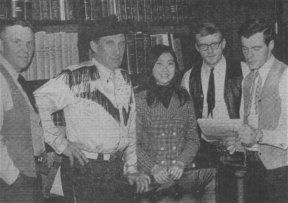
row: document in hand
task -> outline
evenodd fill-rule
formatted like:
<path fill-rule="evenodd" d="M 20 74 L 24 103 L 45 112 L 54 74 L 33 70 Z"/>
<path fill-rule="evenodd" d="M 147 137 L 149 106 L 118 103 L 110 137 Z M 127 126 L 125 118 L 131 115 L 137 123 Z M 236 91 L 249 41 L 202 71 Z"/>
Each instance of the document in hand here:
<path fill-rule="evenodd" d="M 197 120 L 203 134 L 207 140 L 220 140 L 224 139 L 228 137 L 237 137 L 237 130 L 241 127 L 242 123 L 242 120 L 238 119 L 199 119 Z"/>

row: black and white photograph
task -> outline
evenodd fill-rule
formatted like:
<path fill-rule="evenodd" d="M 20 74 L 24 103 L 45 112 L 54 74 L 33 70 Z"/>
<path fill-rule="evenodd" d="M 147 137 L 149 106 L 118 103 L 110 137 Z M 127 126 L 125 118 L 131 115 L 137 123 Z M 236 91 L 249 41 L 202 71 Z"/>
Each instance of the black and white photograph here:
<path fill-rule="evenodd" d="M 0 0 L 0 203 L 288 203 L 288 0 Z"/>

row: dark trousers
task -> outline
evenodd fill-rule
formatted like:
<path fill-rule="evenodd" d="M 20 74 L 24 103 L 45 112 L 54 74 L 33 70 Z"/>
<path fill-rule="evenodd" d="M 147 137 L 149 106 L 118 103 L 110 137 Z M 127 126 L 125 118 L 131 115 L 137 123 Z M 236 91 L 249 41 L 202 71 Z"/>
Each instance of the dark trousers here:
<path fill-rule="evenodd" d="M 134 196 L 136 189 L 136 187 L 129 185 L 126 179 L 123 175 L 123 162 L 120 157 L 112 161 L 103 161 L 89 159 L 89 162 L 85 166 L 81 166 L 77 161 L 74 161 L 74 166 L 72 167 L 70 166 L 70 162 L 67 157 L 63 157 L 63 161 L 62 166 L 61 175 L 63 190 L 66 202 L 89 203 L 97 203 L 95 202 L 103 203 L 107 202 L 111 203 L 115 202 L 124 203 L 134 202 Z"/>
<path fill-rule="evenodd" d="M 259 202 L 269 202 L 273 203 L 280 202 L 288 202 L 288 166 L 283 167 L 271 170 L 267 170 L 264 166 L 258 155 L 258 152 L 247 151 L 247 163 L 248 171 L 245 177 L 245 185 L 246 195 L 247 202 L 255 203 Z"/>
<path fill-rule="evenodd" d="M 41 182 L 39 178 L 34 178 L 26 176 L 22 174 L 21 174 L 12 185 L 8 185 L 2 181 L 0 178 L 0 203 L 41 203 L 45 200 L 43 200 L 43 196 L 41 192 Z"/>

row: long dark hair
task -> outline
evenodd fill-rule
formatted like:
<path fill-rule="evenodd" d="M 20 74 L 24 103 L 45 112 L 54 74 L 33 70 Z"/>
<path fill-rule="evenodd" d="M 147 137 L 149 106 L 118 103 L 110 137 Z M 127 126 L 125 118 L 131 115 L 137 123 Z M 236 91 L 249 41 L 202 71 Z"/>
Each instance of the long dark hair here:
<path fill-rule="evenodd" d="M 159 44 L 151 48 L 148 57 L 147 77 L 146 88 L 147 89 L 146 100 L 148 106 L 156 105 L 160 102 L 159 101 L 157 97 L 157 92 L 154 91 L 158 88 L 157 87 L 156 81 L 153 75 L 153 69 L 156 62 L 160 56 L 164 53 L 170 53 L 172 56 L 174 60 L 175 64 L 175 74 L 174 76 L 168 85 L 176 94 L 180 102 L 180 106 L 184 105 L 190 98 L 189 95 L 185 89 L 181 87 L 180 82 L 181 84 L 181 75 L 179 71 L 179 66 L 177 60 L 176 54 L 175 53 L 171 47 L 165 45 Z"/>

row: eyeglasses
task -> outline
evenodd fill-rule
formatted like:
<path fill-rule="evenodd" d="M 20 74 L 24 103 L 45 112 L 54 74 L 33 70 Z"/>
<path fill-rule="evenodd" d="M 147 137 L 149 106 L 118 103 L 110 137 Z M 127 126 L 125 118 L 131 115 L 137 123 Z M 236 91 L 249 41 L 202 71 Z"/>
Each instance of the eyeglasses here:
<path fill-rule="evenodd" d="M 202 51 L 207 51 L 210 46 L 213 50 L 220 48 L 219 47 L 222 42 L 222 39 L 221 41 L 209 44 L 197 44 L 197 47 Z"/>

